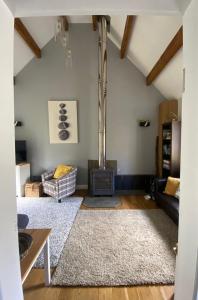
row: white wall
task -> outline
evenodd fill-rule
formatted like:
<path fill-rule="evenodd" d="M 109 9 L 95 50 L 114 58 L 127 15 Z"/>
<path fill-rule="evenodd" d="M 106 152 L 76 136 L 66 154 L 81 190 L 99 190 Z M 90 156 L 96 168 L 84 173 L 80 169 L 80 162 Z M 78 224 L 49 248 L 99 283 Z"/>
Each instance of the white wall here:
<path fill-rule="evenodd" d="M 180 120 L 181 122 L 182 118 L 182 98 L 179 98 L 178 101 L 178 120 Z"/>
<path fill-rule="evenodd" d="M 186 74 L 185 83 L 186 81 L 185 92 L 182 101 L 182 143 L 181 166 L 181 190 L 180 213 L 179 240 L 179 252 L 177 260 L 176 281 L 176 295 L 175 300 L 194 300 L 198 298 L 197 292 L 196 273 L 197 260 L 198 240 L 198 115 L 198 86 L 197 82 L 198 78 L 198 6 L 198 0 L 193 0 L 184 16 L 184 50 L 184 66 L 186 70 Z"/>
<path fill-rule="evenodd" d="M 16 210 L 15 187 L 15 169 L 14 146 L 14 110 L 13 87 L 13 32 L 14 28 L 13 21 L 13 17 L 4 2 L 0 0 L 0 34 L 1 38 L 0 57 L 0 88 L 1 94 L 0 103 L 1 107 L 0 114 L 0 138 L 1 142 L 0 151 L 0 196 L 1 194 L 0 203 L 0 300 L 18 300 L 23 299 L 21 285 L 19 263 L 18 246 L 16 224 Z"/>

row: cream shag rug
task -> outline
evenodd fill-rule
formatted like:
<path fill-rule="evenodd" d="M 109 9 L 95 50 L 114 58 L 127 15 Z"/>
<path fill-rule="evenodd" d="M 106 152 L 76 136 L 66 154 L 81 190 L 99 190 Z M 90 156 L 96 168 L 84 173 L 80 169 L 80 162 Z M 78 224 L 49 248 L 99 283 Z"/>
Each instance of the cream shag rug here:
<path fill-rule="evenodd" d="M 172 249 L 177 241 L 177 227 L 167 215 L 161 209 L 155 209 L 151 210 L 102 210 L 104 211 L 80 210 L 64 247 L 56 270 L 52 280 L 52 285 L 71 286 L 107 286 L 157 284 L 170 284 L 174 283 L 175 264 L 175 256 Z"/>

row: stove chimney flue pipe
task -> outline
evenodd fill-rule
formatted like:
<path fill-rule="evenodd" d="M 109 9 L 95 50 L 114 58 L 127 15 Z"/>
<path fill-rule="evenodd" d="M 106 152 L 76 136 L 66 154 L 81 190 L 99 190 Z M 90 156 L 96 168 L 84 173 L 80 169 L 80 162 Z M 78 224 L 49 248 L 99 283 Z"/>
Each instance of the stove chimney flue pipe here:
<path fill-rule="evenodd" d="M 106 16 L 98 16 L 98 29 L 99 33 L 98 48 L 98 101 L 99 107 L 98 114 L 99 112 L 98 121 L 98 128 L 99 132 L 98 139 L 98 154 L 99 168 L 101 169 L 105 169 L 106 167 L 106 121 L 107 99 L 107 31 L 109 30 L 110 24 L 110 18 Z"/>

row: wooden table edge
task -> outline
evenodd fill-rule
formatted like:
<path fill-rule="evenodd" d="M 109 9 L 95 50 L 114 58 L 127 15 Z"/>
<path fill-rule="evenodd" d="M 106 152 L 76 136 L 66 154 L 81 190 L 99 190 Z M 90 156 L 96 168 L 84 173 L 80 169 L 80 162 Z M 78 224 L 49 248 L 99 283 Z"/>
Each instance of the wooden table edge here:
<path fill-rule="evenodd" d="M 42 228 L 40 229 L 28 229 L 20 230 L 20 232 L 23 232 L 31 235 L 32 231 L 34 233 L 37 231 L 44 231 L 46 232 L 46 236 L 42 243 L 41 244 L 38 251 L 35 255 L 34 258 L 31 263 L 28 267 L 26 271 L 24 273 L 22 277 L 22 272 L 21 273 L 21 278 L 22 284 L 24 283 L 33 266 L 41 252 L 43 250 L 47 240 L 49 237 L 52 230 L 53 229 L 48 228 L 42 229 Z M 25 255 L 24 260 L 22 259 L 20 263 L 21 271 L 22 271 L 22 266 L 24 261 L 26 257 Z M 31 255 L 31 246 L 26 256 Z"/>

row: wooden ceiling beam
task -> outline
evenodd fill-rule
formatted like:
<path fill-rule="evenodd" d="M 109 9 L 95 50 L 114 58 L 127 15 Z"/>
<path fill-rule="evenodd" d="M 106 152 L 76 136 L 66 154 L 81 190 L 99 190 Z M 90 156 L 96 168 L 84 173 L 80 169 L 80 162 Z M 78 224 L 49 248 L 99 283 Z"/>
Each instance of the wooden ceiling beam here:
<path fill-rule="evenodd" d="M 131 36 L 134 23 L 135 19 L 135 16 L 134 16 L 130 15 L 132 16 L 127 16 L 125 26 L 124 32 L 121 45 L 120 54 L 120 58 L 122 59 L 126 56 Z"/>
<path fill-rule="evenodd" d="M 63 20 L 64 27 L 65 31 L 68 31 L 69 29 L 69 23 L 67 17 L 68 16 L 62 16 Z"/>
<path fill-rule="evenodd" d="M 97 17 L 98 16 L 94 15 L 93 14 L 92 19 L 93 31 L 96 31 L 98 26 L 97 21 Z"/>
<path fill-rule="evenodd" d="M 29 32 L 23 23 L 19 18 L 15 18 L 15 20 L 14 25 L 15 29 L 25 42 L 28 46 L 33 52 L 37 58 L 41 58 L 41 50 Z"/>
<path fill-rule="evenodd" d="M 180 49 L 182 48 L 183 44 L 183 25 L 178 31 L 165 50 L 159 59 L 150 72 L 146 78 L 146 83 L 147 85 L 151 85 L 152 83 L 159 75 L 171 60 Z"/>

